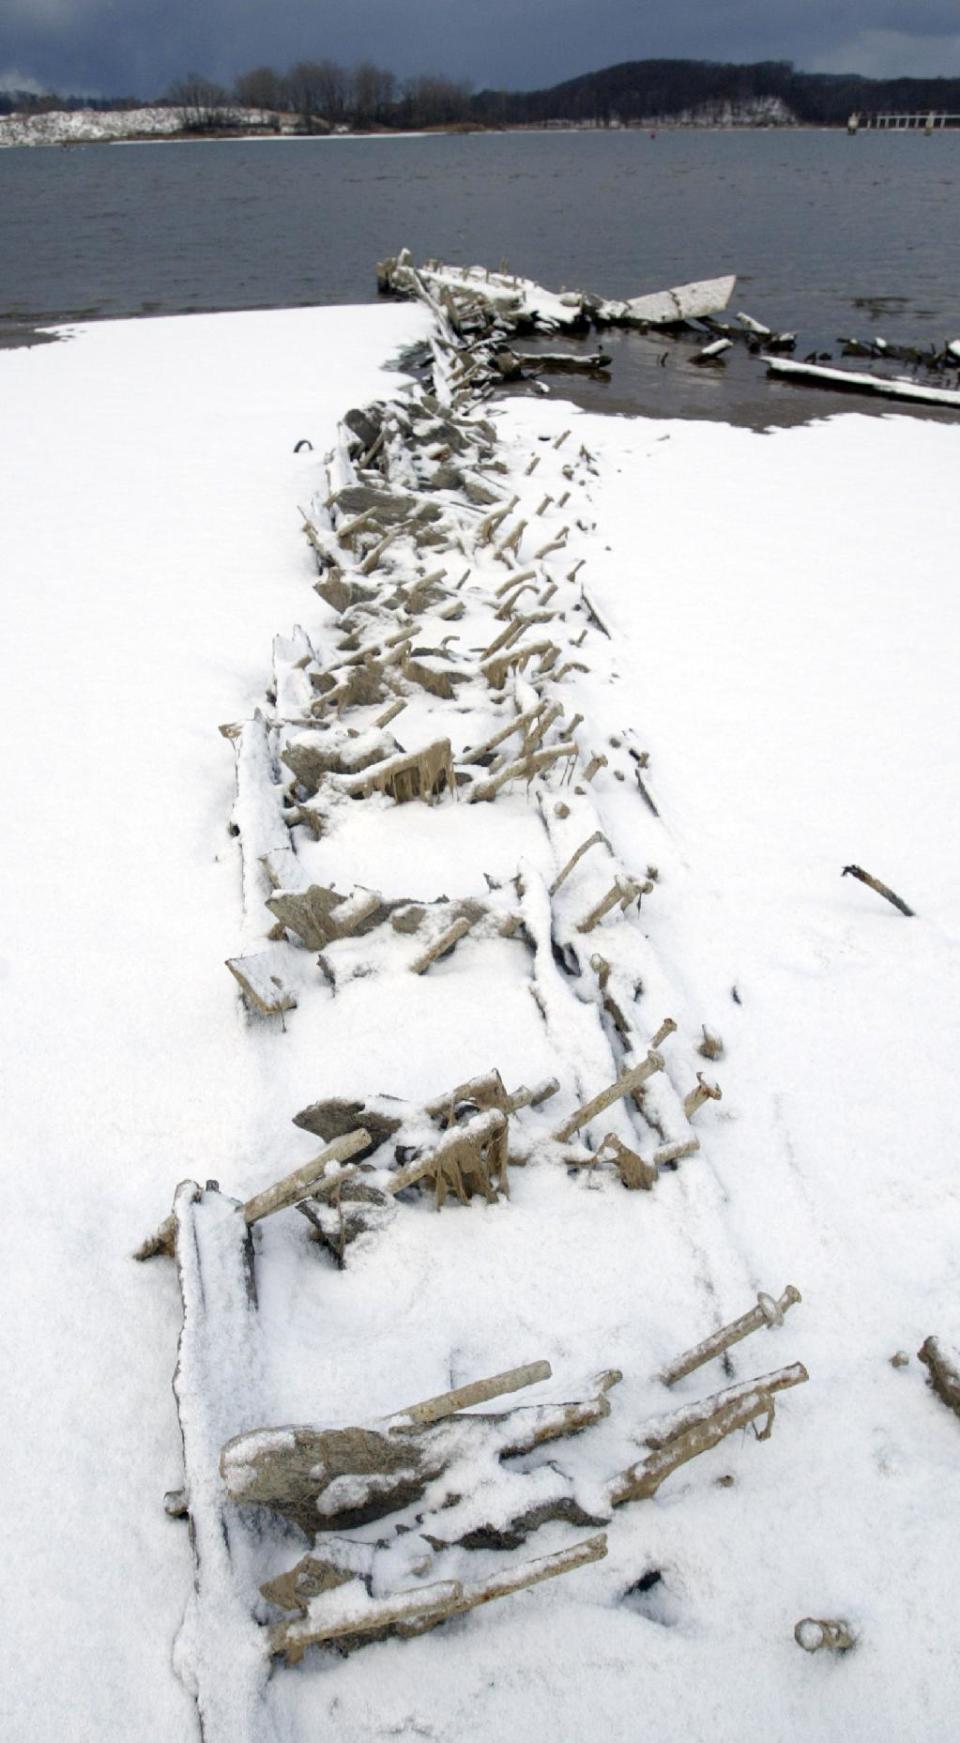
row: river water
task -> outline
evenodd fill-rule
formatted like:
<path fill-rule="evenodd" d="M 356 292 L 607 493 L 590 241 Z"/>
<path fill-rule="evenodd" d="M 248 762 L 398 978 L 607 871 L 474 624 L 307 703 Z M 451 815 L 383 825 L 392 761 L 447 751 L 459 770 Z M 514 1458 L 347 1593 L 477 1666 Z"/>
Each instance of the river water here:
<path fill-rule="evenodd" d="M 108 145 L 0 150 L 0 327 L 10 342 L 44 322 L 374 300 L 377 258 L 408 245 L 417 256 L 509 266 L 554 288 L 567 284 L 617 298 L 733 271 L 739 275 L 734 307 L 799 335 L 798 353 L 838 352 L 837 338 L 849 334 L 923 344 L 960 336 L 960 134 L 817 131 L 632 131 Z M 742 398 L 758 382 L 756 363 L 739 354 L 728 370 L 705 378 L 674 351 L 665 369 L 650 342 L 617 336 L 614 381 L 585 388 L 589 403 L 619 410 L 647 409 L 651 393 L 660 411 L 757 420 Z M 765 396 L 795 407 L 798 389 L 763 389 Z"/>

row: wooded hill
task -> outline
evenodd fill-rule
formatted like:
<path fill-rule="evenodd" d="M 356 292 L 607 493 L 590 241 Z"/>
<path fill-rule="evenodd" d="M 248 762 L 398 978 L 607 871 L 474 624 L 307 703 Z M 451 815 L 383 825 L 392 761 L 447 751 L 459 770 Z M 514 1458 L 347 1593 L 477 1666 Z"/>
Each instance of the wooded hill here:
<path fill-rule="evenodd" d="M 797 123 L 844 124 L 852 111 L 960 111 L 960 78 L 873 80 L 853 74 L 818 74 L 798 72 L 790 62 L 762 62 L 743 65 L 686 60 L 641 60 L 616 64 L 539 91 L 483 91 L 472 98 L 473 117 L 489 124 L 541 124 L 557 120 L 600 123 L 677 118 L 688 112 L 729 107 L 739 109 L 779 103 Z"/>

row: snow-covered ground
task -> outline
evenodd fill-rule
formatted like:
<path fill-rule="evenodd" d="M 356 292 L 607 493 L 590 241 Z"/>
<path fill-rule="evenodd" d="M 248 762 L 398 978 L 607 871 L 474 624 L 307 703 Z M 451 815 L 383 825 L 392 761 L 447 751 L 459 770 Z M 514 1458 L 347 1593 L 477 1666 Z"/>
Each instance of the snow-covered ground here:
<path fill-rule="evenodd" d="M 175 108 L 149 105 L 135 110 L 51 110 L 43 115 L 0 115 L 0 145 L 93 145 L 104 139 L 163 139 L 183 130 L 183 113 Z M 231 109 L 228 125 L 257 128 L 279 123 L 279 119 L 265 110 Z"/>
<path fill-rule="evenodd" d="M 626 1375 L 598 1444 L 613 1458 L 632 1424 L 670 1405 L 653 1376 L 666 1359 L 789 1280 L 804 1293 L 781 1331 L 759 1333 L 734 1359 L 738 1376 L 803 1359 L 812 1380 L 783 1398 L 770 1444 L 727 1441 L 612 1522 L 607 1560 L 424 1637 L 371 1646 L 344 1662 L 316 1653 L 271 1680 L 269 1714 L 278 1735 L 455 1739 L 636 1738 L 914 1743 L 951 1734 L 960 1686 L 953 1655 L 960 1425 L 931 1394 L 913 1354 L 928 1332 L 959 1339 L 957 1181 L 949 1136 L 957 1049 L 960 841 L 950 505 L 960 440 L 956 427 L 852 414 L 766 436 L 715 425 L 600 419 L 547 400 L 493 406 L 511 482 L 532 512 L 582 445 L 567 551 L 611 635 L 589 632 L 568 695 L 608 760 L 592 787 L 612 849 L 625 865 L 660 874 L 642 913 L 651 1005 L 665 986 L 688 1054 L 703 1022 L 723 1035 L 722 1098 L 699 1116 L 702 1150 L 644 1194 L 533 1164 L 516 1175 L 510 1204 L 405 1213 L 335 1273 L 305 1242 L 297 1217 L 263 1227 L 260 1312 L 277 1352 L 271 1388 L 289 1420 L 356 1422 L 511 1363 L 547 1356 L 560 1386 L 615 1363 Z M 234 775 L 217 723 L 247 718 L 264 694 L 274 631 L 331 632 L 296 512 L 321 487 L 320 455 L 345 407 L 397 389 L 378 364 L 427 325 L 416 307 L 190 317 L 80 328 L 65 344 L 0 354 L 0 469 L 6 566 L 0 1047 L 5 1085 L 3 1577 L 8 1603 L 0 1702 L 5 1734 L 49 1741 L 193 1736 L 196 1711 L 172 1670 L 173 1644 L 194 1575 L 185 1531 L 161 1507 L 182 1476 L 171 1391 L 180 1308 L 172 1266 L 129 1261 L 185 1176 L 251 1193 L 316 1150 L 289 1117 L 318 1095 L 383 1090 L 421 1099 L 483 1066 L 531 1083 L 555 1065 L 508 939 L 467 946 L 424 978 L 359 976 L 333 1001 L 315 992 L 280 1028 L 246 1021 L 223 963 L 241 942 L 237 849 L 226 833 Z M 332 874 L 399 894 L 470 894 L 482 876 L 551 869 L 522 793 L 462 813 L 405 806 L 332 838 Z M 803 1615 L 846 1618 L 859 1642 L 843 1659 L 800 1652 L 792 1628 Z M 886 880 L 918 911 L 909 921 L 840 871 L 851 860 Z M 648 754 L 654 819 L 614 746 L 632 731 Z M 469 1036 L 457 1025 L 465 983 L 472 987 Z M 663 1577 L 625 1603 L 623 1594 L 653 1568 Z M 564 517 L 555 504 L 541 517 L 546 539 Z"/>
<path fill-rule="evenodd" d="M 100 111 L 88 109 L 31 114 L 17 113 L 0 117 L 0 147 L 52 145 L 100 142 L 143 136 L 165 137 L 182 130 L 182 118 L 177 110 L 154 106 L 131 110 Z"/>

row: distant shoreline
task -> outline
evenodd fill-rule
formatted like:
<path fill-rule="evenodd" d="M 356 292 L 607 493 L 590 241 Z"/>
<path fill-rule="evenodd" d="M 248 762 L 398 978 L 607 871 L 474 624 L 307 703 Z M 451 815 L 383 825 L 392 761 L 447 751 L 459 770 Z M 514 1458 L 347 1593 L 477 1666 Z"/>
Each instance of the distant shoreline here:
<path fill-rule="evenodd" d="M 79 147 L 142 144 L 157 145 L 259 143 L 282 144 L 325 144 L 362 141 L 516 135 L 599 135 L 680 133 L 689 134 L 803 134 L 824 132 L 846 134 L 847 128 L 838 124 L 801 122 L 786 124 L 661 122 L 654 124 L 633 124 L 616 127 L 588 127 L 574 123 L 562 127 L 533 124 L 454 126 L 412 129 L 390 129 L 327 133 L 312 132 L 280 133 L 253 128 L 159 133 L 136 131 L 129 134 L 5 139 L 0 121 L 0 150 L 27 149 L 71 149 Z"/>

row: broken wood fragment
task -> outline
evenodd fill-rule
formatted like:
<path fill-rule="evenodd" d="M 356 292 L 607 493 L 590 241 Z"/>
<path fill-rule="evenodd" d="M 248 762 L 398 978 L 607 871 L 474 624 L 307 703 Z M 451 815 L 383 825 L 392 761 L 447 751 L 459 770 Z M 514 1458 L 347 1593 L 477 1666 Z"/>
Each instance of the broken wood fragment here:
<path fill-rule="evenodd" d="M 641 1155 L 624 1144 L 615 1133 L 609 1133 L 599 1148 L 598 1155 L 609 1152 L 616 1167 L 622 1184 L 630 1190 L 651 1190 L 656 1185 L 658 1174 L 657 1164 L 647 1162 Z"/>
<path fill-rule="evenodd" d="M 659 1376 L 665 1385 L 670 1386 L 764 1326 L 770 1327 L 781 1326 L 788 1308 L 802 1299 L 800 1293 L 792 1284 L 788 1284 L 779 1300 L 761 1292 L 757 1295 L 757 1305 L 726 1326 L 722 1327 L 666 1366 Z"/>
<path fill-rule="evenodd" d="M 843 868 L 841 876 L 852 875 L 883 897 L 899 910 L 905 917 L 915 917 L 915 911 L 910 907 L 884 883 L 856 865 L 848 865 Z"/>
<path fill-rule="evenodd" d="M 385 728 L 407 705 L 405 698 L 398 697 L 376 719 L 374 723 L 377 728 Z"/>
<path fill-rule="evenodd" d="M 701 1056 L 714 1061 L 723 1057 L 724 1053 L 724 1045 L 721 1037 L 705 1025 L 701 1025 L 703 1038 L 697 1050 Z"/>
<path fill-rule="evenodd" d="M 929 1383 L 937 1395 L 956 1415 L 960 1416 L 960 1359 L 955 1352 L 949 1353 L 941 1340 L 934 1336 L 928 1336 L 917 1353 L 919 1360 L 927 1367 Z"/>
<path fill-rule="evenodd" d="M 297 995 L 284 979 L 282 963 L 275 947 L 228 960 L 225 964 L 238 982 L 249 1005 L 261 1016 L 280 1015 L 297 1007 Z"/>

